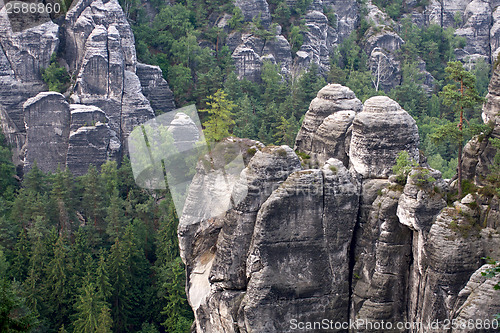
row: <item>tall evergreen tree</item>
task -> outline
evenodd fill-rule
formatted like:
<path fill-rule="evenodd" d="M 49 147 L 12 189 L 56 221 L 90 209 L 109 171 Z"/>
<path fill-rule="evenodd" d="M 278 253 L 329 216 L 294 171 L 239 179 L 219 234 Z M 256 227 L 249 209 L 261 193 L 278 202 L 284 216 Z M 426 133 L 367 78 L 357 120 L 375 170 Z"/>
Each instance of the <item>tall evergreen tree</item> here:
<path fill-rule="evenodd" d="M 233 102 L 227 99 L 227 95 L 221 88 L 213 95 L 209 96 L 207 104 L 210 108 L 199 110 L 199 112 L 205 112 L 209 114 L 209 119 L 204 122 L 205 129 L 204 133 L 206 138 L 209 142 L 218 142 L 230 135 L 230 126 L 234 124 L 233 115 L 232 111 L 236 106 Z"/>
<path fill-rule="evenodd" d="M 69 304 L 71 300 L 70 293 L 70 281 L 69 266 L 67 254 L 69 249 L 66 243 L 65 237 L 62 233 L 53 247 L 53 258 L 48 263 L 46 269 L 46 276 L 47 300 L 50 305 L 49 310 L 51 321 L 56 324 L 55 327 L 59 327 L 65 323 L 65 319 L 68 317 L 70 309 Z"/>
<path fill-rule="evenodd" d="M 100 312 L 104 305 L 97 295 L 95 285 L 90 282 L 85 285 L 81 293 L 78 297 L 77 301 L 75 305 L 76 313 L 76 319 L 73 324 L 75 333 L 94 333 L 97 331 Z"/>
<path fill-rule="evenodd" d="M 480 104 L 484 100 L 479 95 L 476 89 L 474 75 L 466 70 L 461 62 L 457 61 L 455 62 L 449 62 L 445 70 L 448 74 L 448 80 L 454 82 L 445 86 L 441 94 L 444 104 L 453 107 L 454 111 L 458 114 L 458 124 L 449 123 L 449 124 L 439 127 L 433 135 L 433 138 L 438 141 L 442 141 L 445 138 L 450 138 L 458 144 L 458 197 L 462 198 L 462 153 L 464 142 L 464 112 L 471 109 Z"/>

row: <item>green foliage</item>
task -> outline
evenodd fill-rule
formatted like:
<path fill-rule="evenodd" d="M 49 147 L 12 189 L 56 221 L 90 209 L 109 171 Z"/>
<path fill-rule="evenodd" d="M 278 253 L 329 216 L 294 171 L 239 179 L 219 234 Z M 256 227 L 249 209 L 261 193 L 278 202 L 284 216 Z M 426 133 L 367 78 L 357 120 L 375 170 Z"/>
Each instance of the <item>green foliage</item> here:
<path fill-rule="evenodd" d="M 386 11 L 385 12 L 393 19 L 398 19 L 402 16 L 401 15 L 405 13 L 405 7 L 403 4 L 403 0 L 397 0 L 393 1 L 385 0 L 376 0 L 372 2 L 381 9 Z"/>
<path fill-rule="evenodd" d="M 185 295 L 185 276 L 182 261 L 178 257 L 160 273 L 163 274 L 162 278 L 165 282 L 164 287 L 166 291 L 166 297 L 167 304 L 161 313 L 167 317 L 162 324 L 168 332 L 177 333 L 186 333 L 190 332 L 191 320 L 189 307 Z"/>
<path fill-rule="evenodd" d="M 475 84 L 475 78 L 473 74 L 464 69 L 463 64 L 458 62 L 449 62 L 445 70 L 448 74 L 447 79 L 452 82 L 444 87 L 440 95 L 445 105 L 452 107 L 458 117 L 458 122 L 454 123 L 450 122 L 437 128 L 435 132 L 431 135 L 431 139 L 437 142 L 441 142 L 447 139 L 455 143 L 458 147 L 458 183 L 462 185 L 462 165 L 461 161 L 462 155 L 462 150 L 464 142 L 464 127 L 467 125 L 468 134 L 478 134 L 485 128 L 478 126 L 472 126 L 475 124 L 468 122 L 464 122 L 464 117 L 467 112 L 473 113 L 475 107 L 481 104 L 485 100 L 477 92 Z M 458 196 L 462 197 L 462 186 L 459 184 Z"/>
<path fill-rule="evenodd" d="M 41 75 L 43 80 L 48 86 L 50 91 L 54 91 L 62 93 L 68 89 L 70 82 L 70 77 L 68 73 L 65 68 L 60 66 L 57 61 L 56 55 L 54 53 L 51 57 L 50 64 L 47 68 L 41 70 Z"/>
<path fill-rule="evenodd" d="M 13 199 L 14 193 L 18 186 L 18 183 L 15 178 L 16 172 L 14 164 L 12 162 L 12 155 L 5 138 L 0 128 L 0 195 L 0 207 L 2 207 L 1 203 L 3 202 L 7 203 Z M 2 208 L 0 208 L 0 217 L 2 214 Z"/>
<path fill-rule="evenodd" d="M 231 29 L 237 30 L 241 30 L 244 24 L 244 18 L 241 10 L 239 7 L 235 7 L 232 14 L 233 14 L 228 24 Z"/>
<path fill-rule="evenodd" d="M 199 112 L 205 112 L 209 114 L 209 119 L 203 123 L 205 130 L 204 129 L 205 138 L 210 142 L 218 142 L 230 135 L 230 126 L 235 124 L 235 123 L 232 117 L 233 115 L 232 111 L 236 106 L 231 100 L 227 99 L 227 94 L 221 88 L 213 95 L 209 96 L 207 104 L 210 108 L 199 110 Z"/>
<path fill-rule="evenodd" d="M 402 184 L 406 184 L 407 178 L 412 169 L 418 165 L 409 155 L 408 151 L 400 151 L 396 160 L 396 164 L 393 167 L 392 171 L 397 177 L 398 183 Z"/>
<path fill-rule="evenodd" d="M 487 258 L 482 258 L 486 260 L 488 264 L 492 265 L 494 266 L 481 273 L 481 275 L 490 278 L 492 278 L 499 274 L 500 274 L 500 262 L 492 259 L 489 257 L 485 257 Z M 494 290 L 500 290 L 500 281 L 493 286 Z"/>
<path fill-rule="evenodd" d="M 11 281 L 7 279 L 9 265 L 5 257 L 4 252 L 0 246 L 0 332 L 29 332 L 36 323 L 35 315 L 26 306 L 25 300 L 22 296 L 22 292 L 19 284 L 15 281 Z"/>
<path fill-rule="evenodd" d="M 154 194 L 156 198 L 163 198 L 157 203 L 150 195 L 134 185 L 129 162 L 126 158 L 118 169 L 116 162 L 109 162 L 101 166 L 101 173 L 91 166 L 87 175 L 75 178 L 60 169 L 53 175 L 45 175 L 34 165 L 23 181 L 23 186 L 13 198 L 12 208 L 0 214 L 0 224 L 9 236 L 0 239 L 5 246 L 5 257 L 0 250 L 0 327 L 20 328 L 16 331 L 79 332 L 138 332 L 146 321 L 159 328 L 165 319 L 161 312 L 168 302 L 158 302 L 156 295 L 167 294 L 164 283 L 171 283 L 172 275 L 161 279 L 154 272 L 166 271 L 179 256 L 176 232 L 177 228 L 177 219 L 171 198 L 163 191 Z M 191 325 L 193 317 L 188 306 L 183 308 L 181 314 L 173 313 L 187 328 Z M 177 294 L 187 303 L 183 289 Z M 175 273 L 180 276 L 184 274 L 182 265 Z M 60 217 L 65 216 L 63 229 Z"/>

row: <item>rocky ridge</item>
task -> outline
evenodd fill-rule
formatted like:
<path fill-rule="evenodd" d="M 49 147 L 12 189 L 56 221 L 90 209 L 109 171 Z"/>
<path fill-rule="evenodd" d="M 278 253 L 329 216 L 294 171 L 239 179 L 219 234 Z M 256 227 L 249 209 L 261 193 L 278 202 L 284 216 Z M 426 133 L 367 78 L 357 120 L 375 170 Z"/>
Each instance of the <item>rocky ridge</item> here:
<path fill-rule="evenodd" d="M 298 322 L 321 322 L 324 318 L 337 322 L 363 320 L 392 322 L 412 321 L 425 323 L 440 320 L 480 318 L 492 320 L 499 308 L 495 301 L 499 292 L 492 288 L 499 278 L 487 279 L 480 274 L 487 268 L 481 258 L 488 256 L 498 259 L 500 211 L 497 199 L 474 193 L 448 206 L 449 186 L 438 171 L 431 169 L 423 162 L 412 170 L 404 184 L 391 174 L 397 153 L 405 149 L 415 161 L 419 162 L 418 131 L 414 121 L 397 103 L 386 97 L 373 97 L 362 104 L 348 88 L 338 85 L 326 85 L 311 103 L 296 141 L 297 156 L 288 146 L 264 147 L 252 141 L 240 149 L 247 154 L 245 168 L 232 189 L 223 189 L 210 181 L 210 176 L 200 169 L 191 186 L 179 227 L 181 254 L 187 268 L 187 294 L 195 315 L 194 331 L 199 332 L 294 332 Z M 206 198 L 244 198 L 233 208 L 212 214 L 211 205 L 196 205 L 200 195 Z M 490 86 L 489 106 L 493 102 L 496 80 Z M 426 332 L 424 327 L 391 331 Z M 370 327 L 357 327 L 359 332 L 371 331 Z M 327 332 L 346 331 L 329 327 Z"/>

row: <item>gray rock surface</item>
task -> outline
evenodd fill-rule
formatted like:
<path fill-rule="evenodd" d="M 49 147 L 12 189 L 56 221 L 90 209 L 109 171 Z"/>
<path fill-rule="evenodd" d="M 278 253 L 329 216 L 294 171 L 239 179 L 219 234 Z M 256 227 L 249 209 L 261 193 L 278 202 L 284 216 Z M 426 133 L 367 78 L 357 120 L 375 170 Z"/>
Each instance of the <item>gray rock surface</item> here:
<path fill-rule="evenodd" d="M 109 159 L 108 150 L 110 143 L 112 133 L 108 125 L 99 122 L 93 126 L 84 126 L 80 127 L 75 131 L 71 131 L 69 138 L 69 145 L 67 153 L 67 166 L 74 176 L 80 176 L 86 174 L 90 165 L 93 165 L 99 167 Z"/>
<path fill-rule="evenodd" d="M 161 69 L 157 66 L 153 66 L 140 63 L 137 63 L 136 68 L 136 73 L 139 78 L 144 96 L 150 101 L 152 109 L 157 113 L 164 113 L 175 109 L 175 103 L 173 94 L 164 78 L 163 78 Z"/>
<path fill-rule="evenodd" d="M 410 319 L 415 320 L 428 321 L 450 319 L 456 301 L 460 292 L 465 286 L 470 277 L 481 265 L 481 258 L 483 253 L 479 230 L 477 216 L 472 209 L 461 203 L 455 203 L 455 207 L 448 207 L 442 210 L 436 219 L 429 232 L 426 249 L 426 258 L 427 268 L 422 273 L 422 288 L 419 292 L 419 297 L 413 298 L 410 304 Z"/>
<path fill-rule="evenodd" d="M 24 110 L 27 136 L 26 143 L 26 155 L 24 167 L 25 171 L 29 170 L 36 160 L 39 169 L 45 172 L 51 172 L 56 170 L 60 166 L 62 170 L 66 164 L 66 156 L 68 148 L 68 143 L 71 117 L 69 105 L 62 94 L 54 92 L 42 92 L 36 96 L 27 100 L 24 105 Z"/>
<path fill-rule="evenodd" d="M 357 183 L 340 161 L 331 159 L 322 170 L 306 170 L 293 173 L 269 198 L 262 206 L 258 214 L 247 263 L 248 286 L 238 313 L 238 324 L 241 332 L 293 332 L 290 322 L 294 319 L 301 321 L 321 321 L 324 317 L 336 321 L 347 321 L 349 285 L 348 281 L 349 271 L 348 253 L 356 216 L 359 193 Z"/>
<path fill-rule="evenodd" d="M 500 68 L 496 67 L 493 72 L 489 86 L 485 104 L 483 106 L 482 120 L 486 123 L 493 127 L 489 137 L 479 136 L 475 137 L 466 144 L 463 150 L 462 160 L 463 174 L 466 179 L 474 180 L 477 185 L 484 185 L 485 179 L 490 172 L 490 168 L 493 163 L 497 150 L 490 142 L 488 138 L 500 138 L 500 116 L 498 111 L 500 108 Z"/>
<path fill-rule="evenodd" d="M 492 332 L 496 330 L 492 328 L 493 319 L 500 311 L 500 306 L 497 301 L 500 295 L 500 291 L 494 289 L 494 285 L 500 282 L 499 276 L 489 278 L 482 275 L 490 270 L 495 266 L 487 264 L 482 266 L 472 275 L 464 289 L 462 289 L 458 296 L 460 305 L 456 310 L 453 317 L 457 322 L 462 323 L 475 322 L 479 318 L 483 319 L 482 327 L 477 326 L 473 327 L 469 327 L 465 326 L 465 328 L 459 327 L 451 331 L 454 332 Z M 489 326 L 485 325 L 489 322 Z"/>
<path fill-rule="evenodd" d="M 337 31 L 328 24 L 328 18 L 320 11 L 314 10 L 308 12 L 305 16 L 305 25 L 308 29 L 304 34 L 303 45 L 300 47 L 301 57 L 296 58 L 293 71 L 297 74 L 304 70 L 307 70 L 311 63 L 318 64 L 320 73 L 325 73 L 328 71 L 330 64 L 330 56 L 332 48 L 338 41 Z"/>
<path fill-rule="evenodd" d="M 331 157 L 341 160 L 347 167 L 348 163 L 348 158 L 347 154 L 349 147 L 349 129 L 355 114 L 361 111 L 362 105 L 349 88 L 336 84 L 329 84 L 319 91 L 316 98 L 312 101 L 296 138 L 295 147 L 299 151 L 310 155 L 312 164 L 322 165 Z"/>
<path fill-rule="evenodd" d="M 237 74 L 240 79 L 245 78 L 256 82 L 260 82 L 261 70 L 264 61 L 269 61 L 275 64 L 280 64 L 281 75 L 289 75 L 291 72 L 292 56 L 290 44 L 282 35 L 278 34 L 273 38 L 269 40 L 264 40 L 250 33 L 233 32 L 228 37 L 228 45 L 232 53 L 232 59 L 234 60 Z"/>
<path fill-rule="evenodd" d="M 43 151 L 34 152 L 33 137 L 30 143 L 25 143 L 27 130 L 24 119 L 23 106 L 28 99 L 47 89 L 46 85 L 41 81 L 41 69 L 49 66 L 51 55 L 57 51 L 61 39 L 64 44 L 63 62 L 68 64 L 70 73 L 76 78 L 75 85 L 70 87 L 71 101 L 81 105 L 82 113 L 74 113 L 71 125 L 72 142 L 66 150 L 72 168 L 79 174 L 91 163 L 99 165 L 108 158 L 117 159 L 127 150 L 124 144 L 133 127 L 155 116 L 146 95 L 158 111 L 165 112 L 174 109 L 172 94 L 158 67 L 137 64 L 133 32 L 117 0 L 81 0 L 75 2 L 67 14 L 61 27 L 50 21 L 18 32 L 14 32 L 4 11 L 0 13 L 0 104 L 2 127 L 14 149 L 14 161 L 20 165 L 25 158 L 27 170 L 34 159 L 41 159 Z M 62 147 L 58 145 L 55 163 L 41 162 L 45 171 L 56 171 L 52 167 L 66 163 Z M 52 110 L 36 122 L 35 127 L 48 126 L 61 121 Z M 67 144 L 70 128 L 61 129 Z M 100 109 L 96 114 L 85 109 L 85 105 Z M 91 128 L 99 120 L 103 125 Z M 69 126 L 69 122 L 65 120 L 62 124 Z M 88 148 L 88 155 L 84 157 L 77 154 L 86 154 Z M 96 148 L 100 153 L 91 153 Z M 84 132 L 80 127 L 88 127 Z"/>
<path fill-rule="evenodd" d="M 77 176 L 84 175 L 91 164 L 99 168 L 103 164 L 111 157 L 110 154 L 113 150 L 112 147 L 113 141 L 117 140 L 108 124 L 109 120 L 101 109 L 94 106 L 90 106 L 79 104 L 70 104 L 71 120 L 71 131 L 69 137 L 69 141 L 66 164 L 73 175 Z"/>
<path fill-rule="evenodd" d="M 70 69 L 76 73 L 76 84 L 72 98 L 80 104 L 92 105 L 100 108 L 109 120 L 109 127 L 114 135 L 118 138 L 119 147 L 113 144 L 107 154 L 116 158 L 126 151 L 126 140 L 133 127 L 154 117 L 154 113 L 149 102 L 143 94 L 143 89 L 150 95 L 156 106 L 160 103 L 169 103 L 160 107 L 160 111 L 169 110 L 173 107 L 168 87 L 162 79 L 158 68 L 151 66 L 139 65 L 138 74 L 144 78 L 141 82 L 136 72 L 137 65 L 133 34 L 124 14 L 117 1 L 113 0 L 105 2 L 98 0 L 90 2 L 86 0 L 81 0 L 66 14 L 65 37 L 67 54 L 70 58 L 68 62 Z"/>
<path fill-rule="evenodd" d="M 410 157 L 418 163 L 419 159 L 418 147 L 419 141 L 418 131 L 415 120 L 394 101 L 387 97 L 383 96 L 371 97 L 366 101 L 362 112 L 358 113 L 354 119 L 352 130 L 352 135 L 349 152 L 350 161 L 355 171 L 362 175 L 365 178 L 387 178 L 392 172 L 392 168 L 395 164 L 396 158 L 398 153 L 404 150 L 408 151 Z"/>
<path fill-rule="evenodd" d="M 198 165 L 198 172 L 191 185 L 179 226 L 181 255 L 187 266 L 187 286 L 189 302 L 195 313 L 198 332 L 215 331 L 222 331 L 221 325 L 232 327 L 232 322 L 236 321 L 236 313 L 243 288 L 246 284 L 246 252 L 249 246 L 258 209 L 278 185 L 291 173 L 300 169 L 300 162 L 289 147 L 264 148 L 261 152 L 257 141 L 240 141 L 244 154 L 251 146 L 256 152 L 240 176 L 227 182 L 223 181 L 217 172 L 207 172 L 203 164 Z M 233 311 L 229 313 L 229 319 L 218 318 L 214 307 L 220 307 L 227 303 L 219 304 L 218 299 L 228 300 L 232 305 Z M 227 202 L 236 197 L 240 197 L 241 193 L 246 194 L 236 206 L 232 208 L 228 205 L 221 205 L 220 202 Z"/>
<path fill-rule="evenodd" d="M 266 27 L 270 25 L 271 21 L 271 15 L 269 10 L 269 6 L 266 0 L 235 0 L 234 5 L 240 8 L 243 15 L 245 21 L 250 22 L 255 18 L 260 17 L 262 24 Z"/>
<path fill-rule="evenodd" d="M 332 8 L 336 15 L 337 19 L 337 25 L 336 29 L 338 33 L 338 39 L 339 43 L 349 36 L 355 29 L 360 20 L 360 6 L 358 2 L 354 0 L 322 0 L 324 6 Z"/>
<path fill-rule="evenodd" d="M 0 12 L 0 118 L 2 122 L 2 129 L 13 149 L 13 161 L 17 166 L 22 167 L 24 156 L 23 146 L 26 139 L 26 131 L 24 123 L 23 105 L 26 100 L 35 96 L 40 92 L 46 90 L 46 86 L 41 80 L 40 69 L 48 67 L 52 53 L 56 51 L 59 41 L 59 27 L 50 21 L 21 31 L 14 31 L 4 10 Z"/>
<path fill-rule="evenodd" d="M 404 42 L 396 33 L 384 27 L 380 28 L 376 29 L 372 28 L 366 32 L 367 38 L 365 45 L 365 50 L 369 57 L 369 66 L 371 73 L 373 85 L 377 91 L 380 90 L 388 91 L 401 83 L 401 65 L 397 58 L 396 53 Z"/>
<path fill-rule="evenodd" d="M 479 58 L 483 58 L 488 62 L 490 58 L 490 31 L 492 23 L 492 12 L 489 1 L 475 0 L 468 4 L 463 15 L 463 19 L 465 24 L 454 33 L 458 36 L 463 36 L 466 40 L 466 45 L 458 58 L 460 60 L 466 61 L 471 60 L 473 61 Z"/>
<path fill-rule="evenodd" d="M 408 269 L 411 259 L 411 231 L 404 225 L 400 224 L 396 212 L 398 205 L 398 201 L 402 194 L 400 190 L 394 183 L 389 188 L 381 190 L 381 193 L 373 203 L 367 221 L 363 226 L 363 231 L 359 236 L 356 245 L 356 261 L 354 267 L 352 281 L 351 320 L 366 319 L 374 322 L 382 320 L 393 322 L 403 321 L 406 316 L 406 306 L 408 299 L 407 291 Z M 368 327 L 361 331 L 371 331 Z"/>

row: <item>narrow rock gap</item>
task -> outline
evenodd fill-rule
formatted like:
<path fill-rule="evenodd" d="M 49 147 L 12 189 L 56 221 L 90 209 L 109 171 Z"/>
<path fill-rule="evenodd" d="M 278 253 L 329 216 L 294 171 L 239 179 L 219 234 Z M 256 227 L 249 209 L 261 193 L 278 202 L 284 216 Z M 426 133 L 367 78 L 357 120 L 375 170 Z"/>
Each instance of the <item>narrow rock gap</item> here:
<path fill-rule="evenodd" d="M 13 62 L 9 56 L 7 55 L 6 50 L 3 45 L 2 42 L 2 40 L 0 40 L 0 48 L 8 62 L 9 62 L 11 69 L 14 74 L 15 79 L 22 82 L 20 78 L 18 76 L 15 69 Z"/>
<path fill-rule="evenodd" d="M 414 251 L 413 242 L 414 244 L 414 231 L 411 231 L 410 236 L 410 243 L 411 247 L 410 256 L 410 260 L 408 263 L 408 270 L 406 279 L 405 284 L 406 282 L 406 293 L 405 297 L 406 297 L 405 303 L 406 307 L 406 320 L 411 323 L 413 316 L 413 314 L 411 314 L 411 305 L 409 300 L 411 296 L 412 289 L 411 288 L 411 284 L 410 284 L 412 277 L 412 273 L 414 264 L 416 263 L 413 251 Z M 415 283 L 415 281 L 412 282 Z"/>
<path fill-rule="evenodd" d="M 349 245 L 349 251 L 348 255 L 349 263 L 349 292 L 348 305 L 349 303 L 348 310 L 348 320 L 350 319 L 352 306 L 353 288 L 354 268 L 356 261 L 355 254 L 355 250 L 357 239 L 357 234 L 360 229 L 360 224 L 362 205 L 362 187 L 363 183 L 361 180 L 359 189 L 358 208 L 357 216 L 353 230 L 351 242 Z"/>

